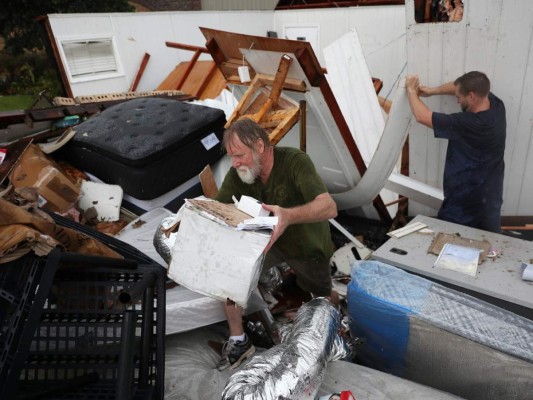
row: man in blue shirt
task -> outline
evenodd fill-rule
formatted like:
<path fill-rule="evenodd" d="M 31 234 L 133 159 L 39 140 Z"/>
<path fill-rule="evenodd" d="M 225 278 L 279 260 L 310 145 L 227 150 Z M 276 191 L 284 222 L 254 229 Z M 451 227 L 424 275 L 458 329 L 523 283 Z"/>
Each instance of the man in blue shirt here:
<path fill-rule="evenodd" d="M 420 86 L 418 75 L 408 75 L 406 79 L 407 94 L 412 112 L 418 122 L 433 129 L 436 138 L 448 139 L 448 143 L 443 180 L 444 200 L 438 214 L 440 219 L 476 228 L 500 233 L 500 217 L 503 193 L 504 163 L 504 156 L 506 132 L 506 120 L 505 107 L 502 101 L 490 92 L 490 81 L 483 72 L 471 71 L 453 81 L 437 87 Z M 463 112 L 448 114 L 433 112 L 420 100 L 420 96 L 429 96 L 438 94 L 455 95 Z"/>

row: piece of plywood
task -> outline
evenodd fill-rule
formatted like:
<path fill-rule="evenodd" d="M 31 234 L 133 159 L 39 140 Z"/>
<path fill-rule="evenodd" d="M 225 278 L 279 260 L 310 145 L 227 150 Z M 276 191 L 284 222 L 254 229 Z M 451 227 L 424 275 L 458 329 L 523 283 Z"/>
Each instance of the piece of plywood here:
<path fill-rule="evenodd" d="M 356 30 L 352 30 L 324 48 L 323 52 L 327 67 L 327 78 L 332 90 L 352 133 L 365 162 L 368 166 L 377 148 L 385 126 L 385 122 L 372 80 Z"/>
<path fill-rule="evenodd" d="M 210 165 L 207 165 L 201 172 L 199 175 L 201 186 L 205 197 L 212 199 L 214 199 L 218 193 L 218 187 L 214 178 Z"/>
<path fill-rule="evenodd" d="M 213 61 L 197 61 L 184 82 L 180 90 L 185 93 L 192 95 L 200 99 L 216 98 L 226 86 L 225 80 L 222 74 L 218 69 Z M 176 89 L 182 78 L 189 66 L 191 62 L 182 62 L 163 80 L 156 90 L 172 90 Z"/>

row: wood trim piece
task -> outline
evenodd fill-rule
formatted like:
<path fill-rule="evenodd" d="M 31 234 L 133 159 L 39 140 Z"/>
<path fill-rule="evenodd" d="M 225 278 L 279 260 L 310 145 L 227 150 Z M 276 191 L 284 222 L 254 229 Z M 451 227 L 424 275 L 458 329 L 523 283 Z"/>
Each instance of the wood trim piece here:
<path fill-rule="evenodd" d="M 192 52 L 200 51 L 198 52 L 209 54 L 209 50 L 207 48 L 185 44 L 174 42 L 166 41 L 165 44 L 167 47 L 180 49 L 183 50 L 194 51 Z"/>
<path fill-rule="evenodd" d="M 129 90 L 129 92 L 135 92 L 142 76 L 143 75 L 147 64 L 150 58 L 150 54 L 149 53 L 145 53 L 141 62 L 139 69 L 131 86 Z"/>
<path fill-rule="evenodd" d="M 44 24 L 52 51 L 59 71 L 63 85 L 65 91 L 66 97 L 74 97 L 71 85 L 61 58 L 59 50 L 50 23 L 48 16 L 43 16 L 38 18 Z"/>

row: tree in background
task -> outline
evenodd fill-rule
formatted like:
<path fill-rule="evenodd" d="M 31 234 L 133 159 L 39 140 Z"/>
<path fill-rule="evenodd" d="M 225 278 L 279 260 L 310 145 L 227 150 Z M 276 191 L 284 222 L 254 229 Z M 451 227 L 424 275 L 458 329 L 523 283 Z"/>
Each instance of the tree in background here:
<path fill-rule="evenodd" d="M 47 55 L 45 51 L 45 31 L 42 23 L 36 18 L 47 14 L 64 13 L 124 12 L 134 11 L 134 7 L 129 4 L 127 0 L 4 0 L 0 10 L 0 36 L 4 37 L 5 47 L 0 52 L 0 94 L 22 94 L 35 95 L 46 89 L 49 95 L 53 96 L 61 94 L 61 86 L 54 68 L 54 62 Z"/>
<path fill-rule="evenodd" d="M 127 0 L 14 0 L 3 2 L 2 9 L 0 13 L 0 34 L 5 38 L 5 47 L 4 51 L 14 55 L 21 54 L 24 50 L 43 49 L 44 45 L 40 24 L 36 19 L 38 16 L 57 13 L 80 13 L 103 12 L 129 12 L 134 11 L 134 7 L 129 4 Z"/>

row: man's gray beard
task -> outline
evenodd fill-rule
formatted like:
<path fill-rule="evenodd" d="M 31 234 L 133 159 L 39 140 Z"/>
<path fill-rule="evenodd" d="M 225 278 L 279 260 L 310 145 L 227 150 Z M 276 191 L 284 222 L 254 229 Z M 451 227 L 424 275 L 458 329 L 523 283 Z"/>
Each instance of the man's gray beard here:
<path fill-rule="evenodd" d="M 259 165 L 255 165 L 252 167 L 248 167 L 242 166 L 238 168 L 237 167 L 237 172 L 240 178 L 244 183 L 249 184 L 253 184 L 257 178 L 259 174 L 260 167 Z"/>

